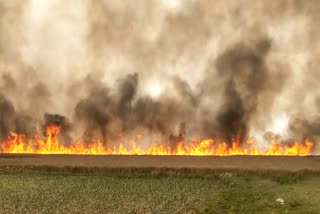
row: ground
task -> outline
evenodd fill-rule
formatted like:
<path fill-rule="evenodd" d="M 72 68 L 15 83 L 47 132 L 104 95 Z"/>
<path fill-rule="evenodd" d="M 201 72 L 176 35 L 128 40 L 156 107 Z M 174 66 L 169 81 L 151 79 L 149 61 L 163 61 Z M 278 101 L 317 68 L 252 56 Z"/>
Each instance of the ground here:
<path fill-rule="evenodd" d="M 318 214 L 320 209 L 320 176 L 316 173 L 292 173 L 260 175 L 230 172 L 209 173 L 205 175 L 179 174 L 168 174 L 149 172 L 130 173 L 126 172 L 113 172 L 107 173 L 55 171 L 34 169 L 3 167 L 0 171 L 0 213 L 122 213 L 247 213 L 303 213 Z M 284 199 L 284 204 L 275 201 L 279 198 Z"/>
<path fill-rule="evenodd" d="M 183 168 L 195 171 L 218 170 L 233 170 L 258 171 L 288 171 L 293 172 L 305 170 L 316 172 L 320 172 L 320 156 L 309 156 L 305 157 L 293 156 L 227 156 L 223 157 L 217 156 L 171 156 L 125 155 L 111 155 L 107 156 L 93 155 L 55 155 L 11 154 L 0 154 L 0 167 L 13 166 L 21 167 L 52 168 L 66 168 L 64 167 L 95 169 L 108 170 L 112 168 L 121 169 L 158 169 L 162 168 L 179 169 Z"/>

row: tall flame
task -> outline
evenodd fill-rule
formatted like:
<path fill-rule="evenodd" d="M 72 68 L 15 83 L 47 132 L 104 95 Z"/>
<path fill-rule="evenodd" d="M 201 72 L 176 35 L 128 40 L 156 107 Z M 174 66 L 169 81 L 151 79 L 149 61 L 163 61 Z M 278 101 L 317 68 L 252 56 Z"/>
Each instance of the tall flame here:
<path fill-rule="evenodd" d="M 101 141 L 93 142 L 92 144 L 86 145 L 81 140 L 70 146 L 65 146 L 59 143 L 58 136 L 62 128 L 51 124 L 46 130 L 47 138 L 43 139 L 36 135 L 35 139 L 29 140 L 24 135 L 11 132 L 11 136 L 1 145 L 1 153 L 19 153 L 42 154 L 63 154 L 114 155 L 200 155 L 207 156 L 212 155 L 219 156 L 242 155 L 258 155 L 275 156 L 279 155 L 292 156 L 308 156 L 314 144 L 306 139 L 304 144 L 295 143 L 293 146 L 283 146 L 279 144 L 273 139 L 271 142 L 269 150 L 265 152 L 260 152 L 253 143 L 253 140 L 248 140 L 246 145 L 240 145 L 239 141 L 234 141 L 230 147 L 226 142 L 216 143 L 211 139 L 202 139 L 204 140 L 195 139 L 188 145 L 183 141 L 179 142 L 176 148 L 172 148 L 168 146 L 153 144 L 145 151 L 138 145 L 134 141 L 130 141 L 128 148 L 121 143 L 118 147 L 106 148 Z M 141 139 L 143 135 L 139 135 L 135 139 Z"/>

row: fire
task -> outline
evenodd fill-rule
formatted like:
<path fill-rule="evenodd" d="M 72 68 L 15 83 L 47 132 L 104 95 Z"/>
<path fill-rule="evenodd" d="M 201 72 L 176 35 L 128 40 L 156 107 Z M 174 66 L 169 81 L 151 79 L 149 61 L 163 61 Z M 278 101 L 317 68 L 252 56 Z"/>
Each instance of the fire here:
<path fill-rule="evenodd" d="M 296 143 L 292 146 L 283 146 L 277 143 L 275 139 L 272 140 L 268 151 L 264 152 L 259 151 L 257 147 L 253 143 L 252 139 L 248 140 L 247 144 L 243 145 L 237 140 L 233 142 L 231 147 L 226 142 L 215 143 L 213 139 L 202 139 L 204 140 L 195 139 L 188 145 L 183 141 L 179 142 L 175 149 L 168 146 L 153 144 L 145 151 L 138 145 L 134 141 L 130 141 L 128 147 L 122 144 L 117 147 L 110 148 L 106 148 L 100 140 L 89 145 L 84 144 L 81 140 L 70 146 L 65 146 L 59 143 L 58 136 L 62 128 L 51 124 L 46 130 L 47 139 L 43 139 L 36 134 L 35 139 L 30 140 L 24 135 L 11 132 L 11 136 L 1 145 L 1 153 L 18 153 L 41 154 L 67 154 L 90 155 L 199 155 L 208 156 L 212 155 L 217 156 L 246 155 L 256 155 L 277 156 L 281 155 L 290 156 L 308 156 L 314 144 L 308 140 L 303 144 Z M 144 137 L 139 135 L 134 139 L 138 140 Z"/>

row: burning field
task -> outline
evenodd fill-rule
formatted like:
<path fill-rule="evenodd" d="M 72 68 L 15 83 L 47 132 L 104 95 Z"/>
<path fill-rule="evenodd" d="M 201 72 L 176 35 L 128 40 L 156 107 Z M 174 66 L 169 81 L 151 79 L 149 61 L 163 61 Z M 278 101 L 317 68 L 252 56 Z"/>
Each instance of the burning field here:
<path fill-rule="evenodd" d="M 47 138 L 43 139 L 36 135 L 35 139 L 29 139 L 24 135 L 12 133 L 10 137 L 2 145 L 2 155 L 0 155 L 0 167 L 10 167 L 57 170 L 103 171 L 108 172 L 118 169 L 120 171 L 153 172 L 170 173 L 171 170 L 178 172 L 190 171 L 193 174 L 210 173 L 216 171 L 243 171 L 259 173 L 274 172 L 300 172 L 302 171 L 316 173 L 320 172 L 320 166 L 319 157 L 315 156 L 309 156 L 314 143 L 307 141 L 303 144 L 295 143 L 290 146 L 282 146 L 273 139 L 268 150 L 264 152 L 259 151 L 250 139 L 247 144 L 242 144 L 238 141 L 233 141 L 230 148 L 226 142 L 216 143 L 211 139 L 195 140 L 188 144 L 183 141 L 181 141 L 176 144 L 153 144 L 145 150 L 134 141 L 130 141 L 128 146 L 121 144 L 117 147 L 115 146 L 111 149 L 107 147 L 100 141 L 88 144 L 81 141 L 67 146 L 60 143 L 58 138 L 61 127 L 53 125 L 50 125 L 46 130 Z M 142 140 L 143 136 L 140 135 L 135 138 L 137 141 Z"/>
<path fill-rule="evenodd" d="M 222 1 L 186 2 L 159 0 L 139 5 L 137 11 L 123 3 L 112 3 L 107 0 L 96 3 L 67 4 L 61 1 L 41 3 L 37 0 L 32 0 L 22 3 L 15 1 L 1 1 L 0 10 L 0 153 L 103 155 L 156 155 L 231 156 L 236 155 L 249 156 L 306 156 L 319 154 L 318 143 L 320 136 L 320 102 L 318 86 L 319 72 L 319 33 L 314 26 L 318 26 L 317 9 L 312 2 L 305 4 L 300 11 L 295 1 L 284 0 L 274 4 L 254 3 L 248 8 L 240 10 L 242 4 L 232 1 L 223 7 Z M 123 15 L 129 13 L 130 19 Z M 229 10 L 216 9 L 222 7 Z"/>
<path fill-rule="evenodd" d="M 128 150 L 125 145 L 121 144 L 117 147 L 115 146 L 111 149 L 105 147 L 101 141 L 94 142 L 86 145 L 81 141 L 78 142 L 69 146 L 65 146 L 59 142 L 58 137 L 61 127 L 59 126 L 51 125 L 46 129 L 47 139 L 42 139 L 37 135 L 32 141 L 22 134 L 11 133 L 11 136 L 1 145 L 2 153 L 27 154 L 65 154 L 88 155 L 186 155 L 207 156 L 212 155 L 219 156 L 242 155 L 286 156 L 308 156 L 314 144 L 306 140 L 305 144 L 294 143 L 292 146 L 282 146 L 273 139 L 268 150 L 265 152 L 260 152 L 250 139 L 246 145 L 241 145 L 239 141 L 232 141 L 230 148 L 226 142 L 216 143 L 212 139 L 194 140 L 189 144 L 186 145 L 184 141 L 178 142 L 175 147 L 168 145 L 166 146 L 162 144 L 152 144 L 145 152 L 135 141 L 130 141 L 130 147 Z M 138 135 L 136 139 L 143 138 L 143 135 Z"/>
<path fill-rule="evenodd" d="M 268 2 L 261 0 L 150 0 L 128 1 L 101 0 L 97 1 L 59 0 L 0 0 L 0 213 L 106 213 L 168 213 L 265 213 L 319 213 L 319 194 L 320 152 L 320 29 L 320 3 L 316 0 L 281 0 Z"/>

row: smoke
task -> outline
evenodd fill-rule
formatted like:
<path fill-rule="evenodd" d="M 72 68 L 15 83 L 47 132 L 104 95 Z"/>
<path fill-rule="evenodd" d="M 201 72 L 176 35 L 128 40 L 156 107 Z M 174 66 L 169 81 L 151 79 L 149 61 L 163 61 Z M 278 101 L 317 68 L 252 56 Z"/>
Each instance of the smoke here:
<path fill-rule="evenodd" d="M 250 122 L 253 116 L 257 113 L 259 105 L 261 105 L 260 99 L 267 99 L 267 95 L 262 92 L 273 87 L 270 82 L 281 85 L 285 83 L 280 79 L 276 78 L 278 73 L 271 73 L 267 67 L 266 58 L 271 46 L 271 41 L 268 39 L 262 39 L 249 46 L 242 43 L 236 45 L 218 56 L 216 63 L 218 74 L 223 80 L 223 87 L 220 88 L 223 90 L 223 103 L 218 112 L 217 118 L 217 127 L 223 140 L 230 142 L 238 137 L 241 142 L 245 141 L 248 136 L 250 129 Z M 278 90 L 270 95 L 272 100 L 282 90 Z M 265 105 L 265 111 L 264 112 L 265 116 L 269 114 L 270 107 Z M 272 105 L 272 103 L 268 103 L 268 105 Z"/>
<path fill-rule="evenodd" d="M 317 114 L 310 115 L 306 115 L 304 111 L 303 113 L 297 115 L 293 115 L 290 122 L 289 123 L 289 128 L 290 136 L 292 136 L 300 140 L 304 140 L 309 139 L 307 140 L 315 141 L 319 140 L 320 136 L 320 116 Z M 318 94 L 314 99 L 314 104 L 315 108 L 319 113 L 320 107 Z"/>
<path fill-rule="evenodd" d="M 81 99 L 75 108 L 75 118 L 81 122 L 85 124 L 85 133 L 86 137 L 90 140 L 95 136 L 94 132 L 99 132 L 101 137 L 104 142 L 106 141 L 107 127 L 110 120 L 109 111 L 111 105 L 111 101 L 106 88 L 94 88 L 91 92 L 86 99 Z"/>
<path fill-rule="evenodd" d="M 143 134 L 157 140 L 175 144 L 182 139 L 210 137 L 230 143 L 237 138 L 242 142 L 251 137 L 264 141 L 266 132 L 295 140 L 310 139 L 319 140 L 319 109 L 316 101 L 320 91 L 318 85 L 320 60 L 319 19 L 320 5 L 315 1 L 282 0 L 270 3 L 244 0 L 239 1 L 145 0 L 136 3 L 105 0 L 96 2 L 75 0 L 67 3 L 61 0 L 50 1 L 30 0 L 22 2 L 5 0 L 0 2 L 0 137 L 2 141 L 11 131 L 28 134 L 43 133 L 46 126 L 50 124 L 62 125 L 62 141 L 68 144 L 80 138 L 89 143 L 97 139 L 108 145 L 122 141 L 123 137 Z M 280 131 L 277 124 L 283 115 L 290 120 Z"/>
<path fill-rule="evenodd" d="M 14 128 L 14 119 L 15 111 L 14 107 L 9 100 L 7 100 L 1 93 L 0 96 L 0 113 L 1 117 L 0 130 L 0 134 L 2 138 L 8 135 L 10 130 Z"/>
<path fill-rule="evenodd" d="M 46 128 L 52 125 L 60 126 L 61 128 L 61 132 L 60 136 L 62 140 L 66 145 L 69 145 L 74 142 L 72 142 L 72 138 L 70 134 L 71 130 L 72 132 L 72 127 L 70 123 L 67 118 L 61 115 L 55 114 L 51 114 L 45 113 L 44 117 L 43 132 L 45 136 Z"/>

